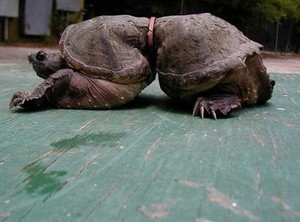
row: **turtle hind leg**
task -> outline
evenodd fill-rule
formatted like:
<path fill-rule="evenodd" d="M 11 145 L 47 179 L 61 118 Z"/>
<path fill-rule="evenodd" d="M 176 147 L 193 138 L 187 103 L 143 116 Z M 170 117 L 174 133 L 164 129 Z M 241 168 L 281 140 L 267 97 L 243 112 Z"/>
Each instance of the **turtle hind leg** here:
<path fill-rule="evenodd" d="M 199 116 L 204 119 L 205 114 L 207 114 L 211 116 L 216 120 L 218 115 L 225 116 L 226 116 L 231 112 L 241 108 L 241 102 L 239 97 L 233 94 L 213 94 L 215 95 L 210 95 L 199 97 L 197 99 L 194 106 L 193 111 L 193 116 L 201 115 Z"/>

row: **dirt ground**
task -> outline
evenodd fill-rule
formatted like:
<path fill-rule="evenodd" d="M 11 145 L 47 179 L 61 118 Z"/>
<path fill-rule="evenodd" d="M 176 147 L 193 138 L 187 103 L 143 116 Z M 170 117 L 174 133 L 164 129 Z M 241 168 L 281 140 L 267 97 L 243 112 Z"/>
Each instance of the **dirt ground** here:
<path fill-rule="evenodd" d="M 300 74 L 300 55 L 288 54 L 282 54 L 266 52 L 262 53 L 264 63 L 269 73 L 296 73 Z M 45 48 L 47 49 L 32 47 L 7 46 L 0 46 L 0 60 L 7 60 L 24 61 L 28 60 L 26 55 L 31 52 L 35 52 L 40 50 L 44 50 L 51 51 L 51 52 L 58 51 L 58 48 Z"/>
<path fill-rule="evenodd" d="M 262 54 L 264 65 L 266 66 L 269 73 L 289 73 L 300 74 L 300 55 L 292 54 L 282 54 L 266 52 L 263 52 Z"/>

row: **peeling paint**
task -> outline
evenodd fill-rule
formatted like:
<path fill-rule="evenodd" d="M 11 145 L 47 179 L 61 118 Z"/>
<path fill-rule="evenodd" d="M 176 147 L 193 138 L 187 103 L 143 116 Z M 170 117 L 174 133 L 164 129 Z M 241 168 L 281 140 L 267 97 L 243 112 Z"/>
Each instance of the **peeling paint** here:
<path fill-rule="evenodd" d="M 292 207 L 284 201 L 279 197 L 277 197 L 273 196 L 272 198 L 271 196 L 271 201 L 274 203 L 281 205 L 281 206 L 283 209 L 285 214 L 295 217 L 300 217 L 300 211 L 298 210 L 294 210 L 293 207 Z"/>
<path fill-rule="evenodd" d="M 179 184 L 183 186 L 194 188 L 199 188 L 203 186 L 199 183 L 194 181 L 182 179 L 176 179 L 175 181 Z"/>
<path fill-rule="evenodd" d="M 206 219 L 202 218 L 198 218 L 194 221 L 197 222 L 211 222 L 213 221 Z"/>
<path fill-rule="evenodd" d="M 215 188 L 214 187 L 206 186 L 206 190 L 209 192 L 208 197 L 209 201 L 213 202 L 226 209 L 230 210 L 232 213 L 243 216 L 247 218 L 252 221 L 260 221 L 260 219 L 255 215 L 246 209 L 239 206 L 239 204 L 234 200 L 222 193 Z"/>
<path fill-rule="evenodd" d="M 168 216 L 170 212 L 169 211 L 168 205 L 164 203 L 160 204 L 153 204 L 139 207 L 139 212 L 145 217 L 151 219 L 157 219 L 169 217 Z"/>
<path fill-rule="evenodd" d="M 6 218 L 10 217 L 11 213 L 10 215 L 10 212 L 4 211 L 0 211 L 0 218 Z"/>
<path fill-rule="evenodd" d="M 252 131 L 252 135 L 255 141 L 261 146 L 265 146 L 265 142 L 263 137 L 262 136 L 257 134 L 253 132 Z"/>
<path fill-rule="evenodd" d="M 215 188 L 209 185 L 206 185 L 195 181 L 182 179 L 176 179 L 175 181 L 180 185 L 196 189 L 201 188 L 205 188 L 205 189 L 208 193 L 208 200 L 211 202 L 215 203 L 224 208 L 230 211 L 235 214 L 243 216 L 248 219 L 257 222 L 261 220 L 255 215 L 251 212 L 246 209 L 239 206 L 238 202 L 232 199 Z"/>

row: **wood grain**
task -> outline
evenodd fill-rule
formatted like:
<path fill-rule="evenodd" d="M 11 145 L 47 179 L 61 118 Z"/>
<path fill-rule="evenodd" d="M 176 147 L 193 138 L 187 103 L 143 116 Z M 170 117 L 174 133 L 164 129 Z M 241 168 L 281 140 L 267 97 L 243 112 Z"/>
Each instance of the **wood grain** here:
<path fill-rule="evenodd" d="M 107 111 L 75 110 L 64 110 L 52 109 L 35 112 L 19 112 L 11 113 L 8 109 L 9 99 L 16 90 L 32 90 L 40 81 L 27 64 L 0 61 L 0 221 L 181 221 L 300 221 L 300 203 L 299 199 L 300 187 L 300 146 L 299 113 L 300 75 L 290 75 L 270 74 L 277 81 L 273 97 L 267 105 L 245 109 L 225 119 L 200 119 L 191 115 L 191 110 L 176 103 L 166 97 L 161 91 L 157 82 L 153 83 L 133 102 L 121 108 Z"/>

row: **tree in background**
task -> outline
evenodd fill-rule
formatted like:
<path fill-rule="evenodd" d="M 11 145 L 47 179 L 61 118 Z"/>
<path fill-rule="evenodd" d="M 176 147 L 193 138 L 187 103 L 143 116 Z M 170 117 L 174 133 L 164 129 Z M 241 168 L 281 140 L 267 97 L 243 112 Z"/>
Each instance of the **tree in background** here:
<path fill-rule="evenodd" d="M 275 49 L 277 49 L 278 41 L 279 37 L 279 28 L 281 22 L 284 28 L 282 37 L 284 45 L 284 51 L 290 51 L 291 44 L 293 37 L 299 35 L 299 31 L 300 9 L 300 0 L 260 0 L 256 7 L 257 12 L 262 16 L 266 24 L 272 24 L 276 23 L 276 38 Z M 297 39 L 295 43 L 296 50 L 299 51 L 299 40 Z"/>

